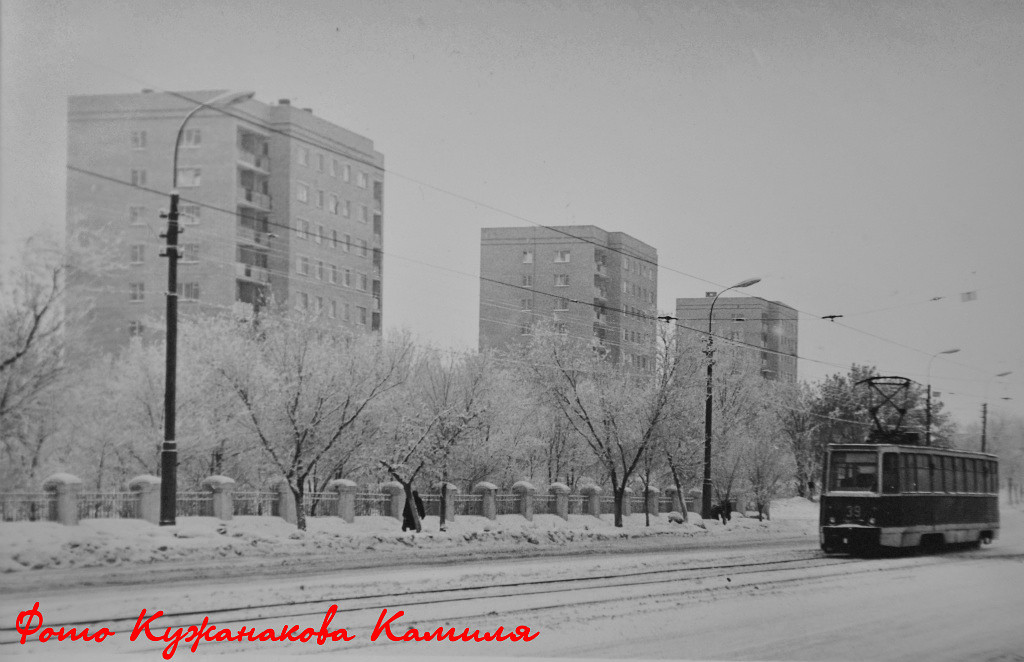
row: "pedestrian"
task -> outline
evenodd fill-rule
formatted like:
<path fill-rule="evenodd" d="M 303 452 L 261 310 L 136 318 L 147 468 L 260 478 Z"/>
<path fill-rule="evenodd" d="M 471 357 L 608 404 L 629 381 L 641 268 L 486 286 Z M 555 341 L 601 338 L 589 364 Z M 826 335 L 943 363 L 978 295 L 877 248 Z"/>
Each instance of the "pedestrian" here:
<path fill-rule="evenodd" d="M 408 500 L 407 499 L 403 513 L 403 522 L 402 531 L 411 530 L 417 530 L 416 522 Z M 417 490 L 413 490 L 412 494 L 415 507 L 421 522 L 425 516 L 425 505 Z"/>

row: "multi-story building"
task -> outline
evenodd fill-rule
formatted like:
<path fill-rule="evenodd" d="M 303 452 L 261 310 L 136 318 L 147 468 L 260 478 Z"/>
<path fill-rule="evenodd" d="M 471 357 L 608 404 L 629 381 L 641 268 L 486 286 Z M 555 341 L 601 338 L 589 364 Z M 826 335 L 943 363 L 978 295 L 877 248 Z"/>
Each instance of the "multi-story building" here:
<path fill-rule="evenodd" d="M 372 141 L 280 100 L 275 106 L 249 99 L 226 108 L 202 108 L 187 122 L 178 151 L 177 185 L 180 195 L 179 314 L 231 311 L 246 317 L 262 306 L 285 306 L 313 312 L 359 331 L 381 330 L 383 194 L 383 156 L 374 150 Z M 74 96 L 69 99 L 68 158 L 68 240 L 73 252 L 84 258 L 68 282 L 73 301 L 85 310 L 85 336 L 95 347 L 114 352 L 134 335 L 157 335 L 163 326 L 168 269 L 161 237 L 168 223 L 159 216 L 169 205 L 175 140 L 182 121 L 197 105 L 221 94 L 217 91 L 143 94 Z"/>
<path fill-rule="evenodd" d="M 798 329 L 796 310 L 785 304 L 752 297 L 720 297 L 715 305 L 711 329 L 715 337 L 740 342 L 741 351 L 749 351 L 759 366 L 760 374 L 767 379 L 794 383 L 797 377 Z M 693 332 L 682 331 L 680 337 L 691 342 L 705 343 L 710 307 L 717 292 L 708 292 L 704 298 L 676 298 L 676 316 L 681 327 L 697 329 Z"/>
<path fill-rule="evenodd" d="M 641 367 L 653 367 L 656 344 L 657 250 L 625 233 L 605 231 L 592 225 L 579 226 L 483 228 L 481 242 L 481 285 L 479 342 L 481 349 L 509 347 L 526 339 L 539 322 L 548 322 L 561 332 L 604 345 L 613 361 Z"/>

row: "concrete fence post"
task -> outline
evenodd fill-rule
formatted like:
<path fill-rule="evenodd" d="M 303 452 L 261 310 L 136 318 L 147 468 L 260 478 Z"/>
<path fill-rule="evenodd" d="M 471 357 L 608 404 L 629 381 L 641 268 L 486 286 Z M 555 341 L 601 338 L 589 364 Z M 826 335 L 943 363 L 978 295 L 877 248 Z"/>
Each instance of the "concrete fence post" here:
<path fill-rule="evenodd" d="M 137 501 L 137 518 L 159 525 L 160 515 L 160 489 L 161 481 L 159 477 L 151 475 L 140 475 L 129 481 L 128 487 L 131 492 L 135 493 Z"/>
<path fill-rule="evenodd" d="M 569 498 L 570 489 L 566 484 L 556 482 L 549 486 L 549 493 L 555 497 L 555 514 L 564 520 L 568 520 Z"/>
<path fill-rule="evenodd" d="M 381 487 L 383 492 L 390 495 L 390 515 L 396 519 L 402 521 L 406 502 L 406 497 L 404 487 L 396 481 L 384 483 Z"/>
<path fill-rule="evenodd" d="M 491 520 L 495 520 L 497 516 L 496 500 L 497 486 L 488 482 L 480 482 L 473 487 L 473 494 L 481 494 L 483 498 L 483 509 L 482 507 L 483 516 Z"/>
<path fill-rule="evenodd" d="M 674 486 L 665 487 L 665 493 L 670 496 L 671 502 L 671 507 L 672 511 L 683 513 L 683 507 L 682 500 L 679 489 Z"/>
<path fill-rule="evenodd" d="M 66 525 L 77 525 L 79 520 L 78 513 L 78 498 L 82 488 L 82 481 L 78 477 L 65 473 L 58 473 L 50 476 L 43 483 L 43 491 L 56 494 L 56 521 Z"/>
<path fill-rule="evenodd" d="M 536 488 L 530 483 L 526 481 L 519 481 L 513 484 L 512 489 L 513 493 L 517 495 L 517 502 L 519 512 L 527 521 L 532 521 L 533 515 L 533 496 L 536 492 Z"/>
<path fill-rule="evenodd" d="M 288 483 L 287 479 L 282 477 L 273 482 L 271 488 L 278 493 L 277 508 L 277 515 L 290 524 L 297 524 L 296 505 L 294 496 Z"/>
<path fill-rule="evenodd" d="M 653 487 L 647 487 L 647 495 L 646 502 L 647 512 L 652 515 L 659 515 L 659 501 L 660 489 Z"/>
<path fill-rule="evenodd" d="M 622 501 L 622 514 L 624 517 L 632 515 L 632 498 L 634 491 L 629 487 L 625 487 L 624 489 Z"/>
<path fill-rule="evenodd" d="M 337 506 L 337 515 L 348 523 L 353 523 L 355 516 L 355 497 L 359 486 L 353 481 L 346 479 L 335 479 L 328 482 L 326 490 L 338 493 Z"/>
<path fill-rule="evenodd" d="M 581 487 L 580 492 L 586 499 L 585 510 L 587 514 L 600 518 L 601 511 L 600 496 L 601 492 L 601 488 L 594 484 L 589 484 Z"/>
<path fill-rule="evenodd" d="M 445 507 L 445 518 L 446 522 L 454 521 L 456 516 L 455 503 L 455 496 L 459 493 L 459 488 L 455 485 L 451 483 L 447 483 L 447 491 Z M 438 482 L 435 486 L 439 497 L 446 483 Z"/>
<path fill-rule="evenodd" d="M 221 520 L 227 521 L 232 519 L 234 510 L 233 494 L 235 486 L 235 481 L 229 477 L 220 475 L 214 475 L 202 480 L 202 486 L 211 492 L 212 502 L 212 515 Z"/>

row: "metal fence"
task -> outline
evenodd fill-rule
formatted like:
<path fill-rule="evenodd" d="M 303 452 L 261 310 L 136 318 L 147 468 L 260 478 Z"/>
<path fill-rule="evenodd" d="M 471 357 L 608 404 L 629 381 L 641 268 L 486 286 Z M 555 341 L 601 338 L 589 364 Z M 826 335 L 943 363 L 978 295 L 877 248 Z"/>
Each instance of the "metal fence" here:
<path fill-rule="evenodd" d="M 519 514 L 518 503 L 518 496 L 514 494 L 498 494 L 495 496 L 496 514 L 499 515 Z"/>
<path fill-rule="evenodd" d="M 614 497 L 613 495 L 599 495 L 600 505 L 600 514 L 614 514 L 615 510 Z"/>
<path fill-rule="evenodd" d="M 420 497 L 424 504 L 424 508 L 425 516 L 431 516 L 440 517 L 441 509 L 441 494 L 430 494 L 422 495 L 421 493 Z M 448 498 L 452 498 L 450 494 Z M 403 515 L 404 513 L 404 505 L 403 507 Z"/>
<path fill-rule="evenodd" d="M 581 515 L 585 514 L 586 502 L 586 498 L 582 495 L 569 495 L 568 504 L 568 514 L 573 515 Z"/>
<path fill-rule="evenodd" d="M 631 513 L 643 513 L 645 509 L 645 497 L 641 494 L 639 495 L 633 495 L 625 498 L 630 498 Z M 658 510 L 653 510 L 651 514 L 657 514 Z"/>
<path fill-rule="evenodd" d="M 0 494 L 0 521 L 47 521 L 56 520 L 56 494 L 51 492 L 20 492 Z"/>
<path fill-rule="evenodd" d="M 337 492 L 311 492 L 303 494 L 303 510 L 306 517 L 327 516 L 336 515 L 338 511 L 338 501 L 339 497 Z"/>
<path fill-rule="evenodd" d="M 213 517 L 213 498 L 211 493 L 207 492 L 178 492 L 176 499 L 176 516 L 181 517 L 198 516 Z"/>
<path fill-rule="evenodd" d="M 533 512 L 536 514 L 557 514 L 556 505 L 556 496 L 549 494 L 545 495 L 539 494 L 535 494 L 533 498 Z"/>
<path fill-rule="evenodd" d="M 667 513 L 673 511 L 673 500 L 671 496 L 661 495 L 658 499 L 658 506 L 659 512 Z"/>
<path fill-rule="evenodd" d="M 132 519 L 139 518 L 138 493 L 132 492 L 81 492 L 78 496 L 77 503 L 78 515 L 79 519 L 96 518 L 107 518 Z"/>
<path fill-rule="evenodd" d="M 383 493 L 357 493 L 355 496 L 355 516 L 391 516 L 390 507 L 390 496 Z"/>
<path fill-rule="evenodd" d="M 240 516 L 250 515 L 261 516 L 270 516 L 276 514 L 279 497 L 278 493 L 274 492 L 250 492 L 237 492 L 233 493 L 233 514 Z"/>
<path fill-rule="evenodd" d="M 483 505 L 483 494 L 457 494 L 454 498 L 454 511 L 457 516 L 468 516 L 472 515 L 479 516 L 484 516 Z"/>

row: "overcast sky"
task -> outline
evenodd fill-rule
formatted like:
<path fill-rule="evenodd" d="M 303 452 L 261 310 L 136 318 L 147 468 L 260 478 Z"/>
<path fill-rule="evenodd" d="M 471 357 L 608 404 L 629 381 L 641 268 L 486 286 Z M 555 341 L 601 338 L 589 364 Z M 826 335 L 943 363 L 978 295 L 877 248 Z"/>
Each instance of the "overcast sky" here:
<path fill-rule="evenodd" d="M 21 238 L 41 229 L 62 237 L 65 211 L 67 95 L 142 90 L 251 89 L 267 104 L 283 98 L 373 140 L 386 163 L 384 320 L 387 327 L 408 326 L 427 341 L 475 348 L 478 316 L 479 228 L 488 226 L 590 224 L 633 235 L 659 250 L 659 310 L 673 311 L 675 298 L 698 296 L 755 275 L 764 279 L 749 291 L 800 310 L 799 374 L 811 381 L 859 363 L 924 382 L 931 354 L 956 347 L 960 353 L 932 361 L 931 383 L 962 422 L 975 421 L 985 395 L 1002 411 L 1024 412 L 1024 259 L 1024 3 L 1018 2 L 361 2 L 60 2 L 3 0 L 0 63 L 0 245 L 9 265 Z"/>

